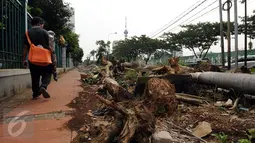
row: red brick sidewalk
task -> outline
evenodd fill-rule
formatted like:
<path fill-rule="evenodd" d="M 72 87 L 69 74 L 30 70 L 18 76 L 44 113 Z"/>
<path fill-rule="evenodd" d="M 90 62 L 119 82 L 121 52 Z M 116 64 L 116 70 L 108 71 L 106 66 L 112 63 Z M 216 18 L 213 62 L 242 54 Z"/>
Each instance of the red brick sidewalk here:
<path fill-rule="evenodd" d="M 64 123 L 71 119 L 70 114 L 65 114 L 73 110 L 66 106 L 71 100 L 78 96 L 78 94 L 82 89 L 78 80 L 80 76 L 78 70 L 74 70 L 62 75 L 58 82 L 52 82 L 49 87 L 48 91 L 51 95 L 51 99 L 45 99 L 41 97 L 37 100 L 30 100 L 19 106 L 4 116 L 4 123 L 0 123 L 0 143 L 70 143 L 71 139 L 75 136 L 75 133 L 63 128 Z M 25 119 L 24 126 L 22 129 L 22 123 L 17 123 L 17 125 L 11 128 L 15 123 L 10 123 L 10 120 L 15 120 L 15 117 L 21 117 L 17 120 L 21 120 Z M 19 133 L 19 129 L 21 129 Z"/>

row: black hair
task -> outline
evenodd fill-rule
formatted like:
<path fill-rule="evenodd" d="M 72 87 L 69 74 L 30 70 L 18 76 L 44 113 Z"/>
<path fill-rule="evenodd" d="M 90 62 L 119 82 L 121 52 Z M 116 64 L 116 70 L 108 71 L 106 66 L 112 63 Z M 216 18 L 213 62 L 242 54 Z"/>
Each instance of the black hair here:
<path fill-rule="evenodd" d="M 34 17 L 31 21 L 31 25 L 33 26 L 37 26 L 41 24 L 44 24 L 44 20 L 42 18 L 38 17 Z"/>

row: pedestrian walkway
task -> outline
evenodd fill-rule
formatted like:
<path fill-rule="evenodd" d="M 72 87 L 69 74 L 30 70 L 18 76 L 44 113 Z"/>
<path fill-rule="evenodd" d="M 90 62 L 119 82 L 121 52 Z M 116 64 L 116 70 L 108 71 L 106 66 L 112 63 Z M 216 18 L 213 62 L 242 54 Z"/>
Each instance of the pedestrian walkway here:
<path fill-rule="evenodd" d="M 65 128 L 64 129 L 64 125 L 67 121 L 71 119 L 70 113 L 72 109 L 66 106 L 69 103 L 77 96 L 82 89 L 78 80 L 80 75 L 76 69 L 62 75 L 58 82 L 53 82 L 49 85 L 48 90 L 52 98 L 45 99 L 41 96 L 38 100 L 34 100 L 30 99 L 23 104 L 17 107 L 10 112 L 4 115 L 3 123 L 0 123 L 0 143 L 70 143 L 71 139 L 75 137 L 75 132 L 72 132 Z"/>

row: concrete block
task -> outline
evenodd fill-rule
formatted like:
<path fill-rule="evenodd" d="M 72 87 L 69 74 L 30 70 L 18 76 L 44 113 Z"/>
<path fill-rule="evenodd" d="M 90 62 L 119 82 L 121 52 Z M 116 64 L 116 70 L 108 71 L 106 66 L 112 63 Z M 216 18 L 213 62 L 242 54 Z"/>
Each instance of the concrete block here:
<path fill-rule="evenodd" d="M 23 69 L 7 69 L 3 70 L 0 70 L 0 84 L 1 82 L 0 91 L 0 101 L 5 98 L 16 94 L 27 88 L 30 88 L 31 86 L 31 78 L 29 70 Z"/>

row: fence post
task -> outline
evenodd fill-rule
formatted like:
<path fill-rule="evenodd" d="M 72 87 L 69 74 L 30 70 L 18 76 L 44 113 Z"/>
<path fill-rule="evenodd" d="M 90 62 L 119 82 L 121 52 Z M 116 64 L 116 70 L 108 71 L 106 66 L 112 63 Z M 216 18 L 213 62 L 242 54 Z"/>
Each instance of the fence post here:
<path fill-rule="evenodd" d="M 66 47 L 62 47 L 62 69 L 63 67 L 65 72 L 66 70 Z"/>
<path fill-rule="evenodd" d="M 22 21 L 22 32 L 26 33 L 24 32 L 27 31 L 28 27 L 28 21 L 27 23 L 28 19 L 27 15 L 28 16 L 27 10 L 27 6 L 28 0 L 21 0 L 21 1 L 23 8 L 24 14 L 23 12 Z"/>

